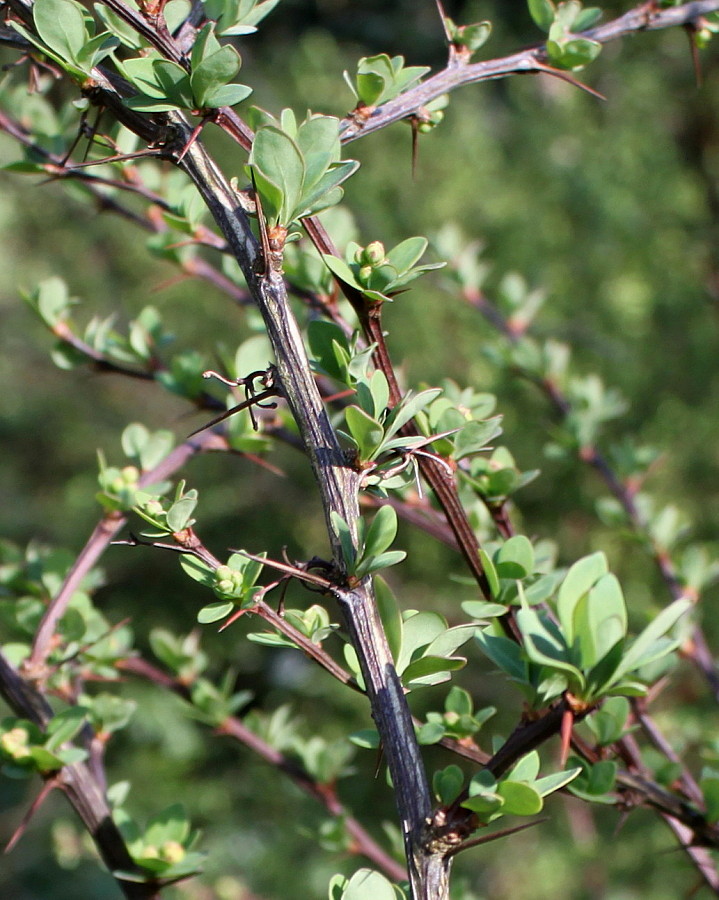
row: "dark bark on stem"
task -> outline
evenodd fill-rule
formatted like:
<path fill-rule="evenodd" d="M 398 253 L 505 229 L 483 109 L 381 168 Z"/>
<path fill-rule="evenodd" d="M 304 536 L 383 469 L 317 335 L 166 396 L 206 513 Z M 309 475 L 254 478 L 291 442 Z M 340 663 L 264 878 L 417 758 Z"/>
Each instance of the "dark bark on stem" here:
<path fill-rule="evenodd" d="M 237 259 L 264 320 L 274 352 L 279 384 L 297 423 L 320 491 L 335 566 L 340 573 L 344 568 L 341 546 L 330 519 L 332 511 L 340 515 L 356 535 L 356 523 L 359 516 L 359 477 L 346 460 L 332 428 L 311 371 L 299 329 L 288 302 L 287 291 L 281 274 L 273 270 L 263 258 L 246 216 L 233 193 L 198 141 L 193 143 L 180 164 L 198 188 Z M 441 854 L 427 848 L 426 833 L 431 813 L 431 800 L 408 706 L 390 653 L 376 607 L 370 578 L 351 589 L 338 587 L 334 592 L 342 609 L 354 649 L 358 655 L 372 711 L 393 781 L 404 838 L 412 896 L 418 900 L 440 900 L 448 895 L 448 860 Z M 182 117 L 171 117 L 178 130 L 178 148 L 186 147 L 191 131 Z"/>

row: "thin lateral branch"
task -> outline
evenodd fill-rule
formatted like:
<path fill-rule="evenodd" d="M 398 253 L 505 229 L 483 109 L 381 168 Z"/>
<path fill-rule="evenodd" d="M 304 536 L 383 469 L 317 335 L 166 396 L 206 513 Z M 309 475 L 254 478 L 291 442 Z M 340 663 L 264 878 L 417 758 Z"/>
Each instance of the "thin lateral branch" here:
<path fill-rule="evenodd" d="M 635 500 L 636 489 L 631 489 L 623 482 L 606 457 L 593 445 L 580 447 L 577 456 L 580 461 L 592 467 L 599 475 L 612 495 L 621 506 L 634 532 L 642 538 L 672 600 L 687 598 L 696 603 L 701 599 L 692 591 L 685 588 L 675 564 L 668 550 L 660 545 L 649 530 L 648 525 Z M 719 673 L 703 632 L 699 625 L 694 626 L 689 645 L 681 651 L 702 674 L 714 696 L 719 703 Z M 482 292 L 465 290 L 463 294 L 466 301 L 476 308 L 494 328 L 512 344 L 516 343 L 527 330 L 527 326 L 517 329 Z M 571 401 L 553 380 L 536 376 L 532 373 L 516 367 L 515 373 L 537 387 L 546 396 L 561 420 L 566 420 L 572 411 Z"/>
<path fill-rule="evenodd" d="M 80 583 L 97 562 L 115 535 L 125 523 L 126 519 L 121 513 L 109 513 L 100 519 L 82 550 L 75 560 L 60 589 L 49 605 L 35 634 L 30 656 L 23 667 L 25 673 L 30 677 L 41 679 L 45 664 L 58 623 L 66 611 L 73 594 L 79 589 Z"/>
<path fill-rule="evenodd" d="M 286 775 L 308 795 L 322 805 L 334 817 L 343 819 L 345 828 L 353 841 L 352 851 L 367 858 L 394 880 L 403 880 L 406 874 L 404 868 L 385 852 L 353 816 L 348 814 L 331 786 L 318 783 L 297 761 L 291 759 L 264 741 L 252 731 L 237 717 L 231 716 L 216 728 L 216 733 L 234 738 L 266 762 Z M 191 703 L 191 689 L 186 683 L 170 675 L 141 658 L 131 656 L 120 665 L 124 671 L 145 679 L 171 691 Z"/>
<path fill-rule="evenodd" d="M 435 99 L 464 85 L 504 78 L 514 74 L 538 73 L 557 74 L 547 70 L 548 59 L 543 43 L 506 57 L 458 66 L 448 67 L 425 80 L 420 84 L 379 107 L 360 125 L 350 118 L 343 121 L 342 139 L 344 143 L 374 132 L 417 113 L 419 109 Z M 603 25 L 584 32 L 580 35 L 603 44 L 637 32 L 657 30 L 691 24 L 701 17 L 719 10 L 719 0 L 696 0 L 681 6 L 662 10 L 648 8 L 647 3 L 642 3 L 622 16 Z"/>
<path fill-rule="evenodd" d="M 33 678 L 42 678 L 45 664 L 57 626 L 80 583 L 96 563 L 114 537 L 127 521 L 127 517 L 121 513 L 109 513 L 101 518 L 65 578 L 61 587 L 48 606 L 36 632 L 30 656 L 24 666 L 25 671 Z M 197 436 L 191 440 L 187 440 L 172 451 L 154 468 L 143 474 L 139 480 L 139 486 L 147 486 L 162 481 L 184 466 L 190 457 L 201 451 L 212 436 Z"/>
<path fill-rule="evenodd" d="M 118 179 L 112 179 L 90 173 L 76 166 L 66 164 L 61 156 L 51 153 L 33 141 L 26 129 L 0 109 L 0 129 L 39 158 L 46 160 L 45 169 L 53 178 L 68 179 L 81 183 L 92 195 L 100 205 L 133 220 L 142 227 L 148 230 L 155 230 L 151 222 L 138 216 L 133 211 L 122 206 L 105 194 L 97 190 L 97 186 L 105 186 L 134 194 L 169 212 L 169 204 L 159 195 L 140 184 Z M 105 161 L 95 161 L 99 164 Z"/>
<path fill-rule="evenodd" d="M 247 610 L 255 613 L 272 626 L 292 640 L 305 654 L 316 662 L 338 681 L 357 691 L 361 691 L 354 677 L 319 646 L 294 628 L 265 601 L 261 600 L 257 605 L 256 610 Z"/>
<path fill-rule="evenodd" d="M 681 767 L 681 774 L 677 780 L 681 785 L 682 791 L 691 801 L 699 806 L 704 804 L 703 793 L 688 769 L 682 762 L 656 724 L 646 711 L 644 707 L 645 705 L 641 698 L 636 698 L 632 703 L 632 711 L 635 718 L 650 741 L 669 761 Z"/>

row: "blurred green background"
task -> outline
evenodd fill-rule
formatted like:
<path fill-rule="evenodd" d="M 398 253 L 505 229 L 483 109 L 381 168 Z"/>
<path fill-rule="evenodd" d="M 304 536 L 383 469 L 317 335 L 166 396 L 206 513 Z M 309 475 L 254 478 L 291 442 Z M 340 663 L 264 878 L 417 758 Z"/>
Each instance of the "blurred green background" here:
<path fill-rule="evenodd" d="M 663 450 L 648 487 L 660 503 L 676 503 L 698 540 L 717 542 L 719 445 L 717 351 L 719 280 L 719 56 L 715 45 L 702 54 L 703 84 L 696 86 L 686 34 L 678 30 L 638 36 L 608 46 L 584 76 L 606 102 L 547 77 L 524 77 L 464 88 L 453 95 L 443 124 L 420 142 L 416 177 L 412 176 L 410 128 L 401 123 L 346 148 L 363 166 L 347 186 L 346 203 L 357 219 L 361 244 L 378 238 L 389 246 L 413 234 L 430 235 L 452 220 L 485 248 L 488 296 L 499 296 L 510 272 L 548 295 L 536 332 L 572 344 L 576 372 L 596 371 L 630 401 L 627 415 L 606 429 L 606 444 L 628 433 Z M 121 325 L 152 302 L 177 336 L 177 345 L 213 356 L 216 342 L 238 343 L 250 334 L 244 313 L 203 281 L 177 280 L 175 269 L 147 253 L 144 236 L 128 222 L 96 213 L 60 184 L 3 174 L 0 195 L 0 499 L 0 534 L 21 544 L 36 541 L 79 551 L 97 519 L 96 449 L 121 465 L 120 432 L 132 420 L 184 435 L 202 420 L 158 387 L 79 369 L 61 373 L 48 358 L 52 339 L 19 298 L 18 289 L 57 273 L 83 301 L 77 319 L 116 312 Z M 205 875 L 166 896 L 221 899 L 323 897 L 333 871 L 353 872 L 360 861 L 320 849 L 314 836 L 324 820 L 323 811 L 243 749 L 187 720 L 179 700 L 129 681 L 120 690 L 141 702 L 132 724 L 108 749 L 109 781 L 132 780 L 131 809 L 139 820 L 181 798 L 211 853 Z M 542 468 L 542 475 L 519 495 L 514 519 L 527 535 L 555 540 L 566 564 L 589 550 L 606 549 L 640 625 L 645 608 L 668 601 L 651 563 L 632 538 L 601 525 L 594 503 L 605 492 L 593 473 L 577 462 L 545 455 L 554 420 L 544 398 L 491 362 L 484 351 L 497 339 L 480 315 L 447 290 L 440 273 L 399 298 L 385 316 L 391 348 L 410 386 L 447 377 L 497 394 L 507 444 L 522 469 Z M 551 820 L 540 827 L 457 858 L 456 897 L 502 900 L 674 898 L 685 895 L 697 879 L 659 819 L 639 809 L 625 823 L 616 809 L 590 809 L 573 799 L 555 798 L 548 804 Z M 446 51 L 433 1 L 284 0 L 255 35 L 241 40 L 242 80 L 255 88 L 254 102 L 276 113 L 284 106 L 343 115 L 353 104 L 340 76 L 365 54 L 402 53 L 410 63 L 442 67 Z M 279 448 L 270 458 L 288 474 L 282 479 L 241 459 L 213 454 L 194 460 L 184 476 L 200 491 L 199 530 L 216 554 L 237 546 L 306 558 L 327 550 L 318 504 L 305 463 L 294 450 Z M 306 731 L 332 739 L 369 724 L 364 702 L 343 692 L 292 651 L 266 651 L 243 640 L 244 622 L 223 635 L 203 635 L 216 674 L 231 664 L 264 709 L 290 703 Z M 117 897 L 113 883 L 87 859 L 71 813 L 60 797 L 51 797 L 15 850 L 0 861 L 0 894 L 22 900 Z M 200 587 L 182 576 L 173 555 L 114 547 L 105 556 L 98 605 L 113 622 L 131 615 L 139 647 L 146 648 L 148 629 L 161 625 L 186 634 L 205 598 Z M 472 591 L 445 578 L 456 565 L 455 555 L 403 526 L 399 541 L 411 554 L 391 580 L 404 607 L 437 608 L 455 623 Z M 656 711 L 671 740 L 696 763 L 698 744 L 715 736 L 719 717 L 689 669 Z M 460 22 L 490 19 L 495 29 L 480 58 L 499 56 L 541 39 L 522 2 L 446 3 L 447 12 Z M 380 819 L 393 820 L 391 798 L 371 752 L 357 752 L 354 774 L 341 782 L 341 798 L 380 837 Z M 475 655 L 457 679 L 483 705 L 501 708 L 487 733 L 506 733 L 517 720 L 519 697 Z M 0 791 L 0 844 L 10 837 L 31 797 L 26 783 L 5 780 Z M 229 175 L 241 173 L 241 152 L 210 133 L 206 137 Z M 715 590 L 703 599 L 703 625 L 716 646 Z M 0 135 L 0 163 L 19 158 L 12 141 Z M 607 17 L 628 8 L 625 3 L 603 3 Z M 446 766 L 451 760 L 434 751 L 428 762 Z M 294 604 L 312 602 L 295 590 Z"/>

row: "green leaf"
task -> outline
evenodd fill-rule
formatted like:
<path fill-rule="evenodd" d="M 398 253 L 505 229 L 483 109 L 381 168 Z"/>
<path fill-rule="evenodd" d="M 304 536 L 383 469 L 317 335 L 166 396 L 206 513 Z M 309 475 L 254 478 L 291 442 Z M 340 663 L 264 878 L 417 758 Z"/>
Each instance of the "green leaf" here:
<path fill-rule="evenodd" d="M 350 358 L 350 346 L 347 337 L 338 324 L 324 319 L 313 319 L 308 326 L 308 341 L 311 353 L 315 363 L 315 367 L 319 366 L 324 373 L 338 381 L 344 382 L 346 375 L 346 367 L 339 364 L 337 356 L 337 349 L 341 350 L 342 360 Z"/>
<path fill-rule="evenodd" d="M 365 558 L 357 567 L 356 574 L 358 578 L 363 578 L 368 575 L 380 570 L 400 563 L 405 559 L 407 555 L 405 551 L 388 551 L 379 555 Z"/>
<path fill-rule="evenodd" d="M 540 764 L 539 754 L 535 751 L 531 751 L 519 760 L 511 770 L 508 777 L 513 781 L 534 782 L 539 774 Z"/>
<path fill-rule="evenodd" d="M 200 609 L 197 615 L 197 621 L 201 624 L 209 624 L 223 619 L 233 611 L 235 605 L 232 600 L 224 600 L 209 604 Z"/>
<path fill-rule="evenodd" d="M 582 38 L 575 39 L 558 42 L 551 40 L 547 41 L 547 53 L 552 63 L 558 67 L 566 69 L 578 69 L 592 62 L 601 53 L 602 45 L 598 42 Z"/>
<path fill-rule="evenodd" d="M 392 884 L 384 876 L 377 872 L 365 868 L 357 871 L 351 878 L 341 894 L 337 895 L 342 900 L 398 900 L 398 894 Z"/>
<path fill-rule="evenodd" d="M 86 42 L 77 56 L 77 62 L 80 67 L 89 73 L 96 66 L 115 49 L 120 45 L 120 40 L 116 37 L 106 32 L 95 36 Z"/>
<path fill-rule="evenodd" d="M 343 160 L 332 165 L 317 183 L 313 185 L 311 189 L 303 191 L 301 203 L 297 210 L 295 217 L 305 217 L 337 204 L 342 199 L 343 191 L 338 186 L 350 177 L 359 168 L 359 162 L 352 160 Z"/>
<path fill-rule="evenodd" d="M 489 556 L 483 548 L 479 548 L 479 558 L 488 581 L 492 598 L 499 595 L 501 587 L 498 575 L 493 562 Z"/>
<path fill-rule="evenodd" d="M 461 716 L 464 715 L 472 715 L 473 709 L 473 702 L 470 693 L 455 684 L 450 690 L 445 701 L 445 711 Z"/>
<path fill-rule="evenodd" d="M 542 620 L 534 609 L 524 607 L 518 611 L 516 619 L 524 641 L 525 650 L 530 660 L 541 665 L 546 665 L 573 674 L 583 685 L 583 677 L 577 668 L 569 662 L 569 651 L 560 634 L 551 622 Z"/>
<path fill-rule="evenodd" d="M 349 736 L 349 740 L 355 745 L 365 749 L 377 749 L 381 746 L 381 742 L 379 734 L 376 729 L 363 729 L 353 733 Z"/>
<path fill-rule="evenodd" d="M 410 270 L 425 252 L 428 245 L 428 241 L 425 237 L 419 236 L 407 238 L 388 252 L 386 258 L 388 263 L 395 268 L 398 274 L 401 275 Z"/>
<path fill-rule="evenodd" d="M 62 768 L 63 761 L 58 754 L 52 753 L 42 747 L 36 746 L 30 748 L 29 754 L 39 772 L 50 772 Z"/>
<path fill-rule="evenodd" d="M 464 783 L 464 774 L 462 770 L 459 766 L 453 764 L 434 772 L 432 782 L 434 792 L 441 804 L 449 804 L 456 798 L 461 790 Z"/>
<path fill-rule="evenodd" d="M 340 159 L 339 120 L 335 117 L 320 115 L 315 115 L 308 118 L 297 131 L 297 144 L 303 157 L 306 166 L 304 185 L 305 191 L 317 184 L 324 175 L 330 165 Z"/>
<path fill-rule="evenodd" d="M 548 32 L 554 20 L 555 14 L 555 7 L 551 0 L 527 0 L 529 11 L 532 18 L 537 26 L 544 31 Z"/>
<path fill-rule="evenodd" d="M 487 657 L 497 666 L 519 682 L 526 682 L 526 664 L 522 658 L 521 648 L 513 641 L 500 635 L 493 635 L 487 629 L 475 631 L 475 637 Z"/>
<path fill-rule="evenodd" d="M 62 744 L 71 740 L 80 731 L 87 720 L 88 709 L 81 707 L 72 707 L 60 713 L 51 719 L 47 727 L 48 738 L 45 742 L 45 748 L 49 751 L 57 751 Z"/>
<path fill-rule="evenodd" d="M 366 535 L 363 556 L 378 556 L 391 546 L 396 536 L 398 526 L 397 513 L 391 505 L 386 504 L 379 509 L 368 528 Z"/>
<path fill-rule="evenodd" d="M 503 814 L 528 816 L 538 814 L 543 807 L 542 797 L 535 788 L 526 783 L 509 780 L 501 781 L 497 788 L 498 795 L 503 798 L 504 802 L 502 809 Z"/>
<path fill-rule="evenodd" d="M 602 760 L 590 766 L 583 761 L 572 757 L 571 762 L 579 762 L 582 771 L 569 786 L 568 790 L 574 795 L 591 802 L 598 802 L 612 804 L 616 802 L 614 797 L 607 796 L 614 787 L 617 769 L 617 763 L 612 760 Z"/>
<path fill-rule="evenodd" d="M 275 225 L 282 221 L 283 214 L 284 194 L 279 186 L 256 168 L 254 170 L 254 185 L 261 197 L 263 209 L 268 224 Z M 253 170 L 248 166 L 245 171 L 251 172 Z"/>
<path fill-rule="evenodd" d="M 168 31 L 173 35 L 189 16 L 191 9 L 191 3 L 187 0 L 170 0 L 163 6 L 163 12 Z"/>
<path fill-rule="evenodd" d="M 450 656 L 461 646 L 473 637 L 476 629 L 474 625 L 470 624 L 464 624 L 445 629 L 433 639 L 427 647 L 425 653 L 441 656 Z"/>
<path fill-rule="evenodd" d="M 507 539 L 494 556 L 494 562 L 498 576 L 502 578 L 521 579 L 531 574 L 534 570 L 534 550 L 530 540 L 525 535 L 517 535 Z"/>
<path fill-rule="evenodd" d="M 651 655 L 652 647 L 658 639 L 674 626 L 679 619 L 693 606 L 690 600 L 683 598 L 677 600 L 661 611 L 633 642 L 625 654 L 616 672 L 618 678 L 632 671 L 656 656 Z M 669 652 L 669 647 L 666 647 L 665 652 Z"/>
<path fill-rule="evenodd" d="M 71 0 L 36 0 L 33 6 L 33 17 L 38 34 L 44 43 L 64 60 L 71 62 L 77 61 L 78 55 L 89 38 L 85 23 L 84 12 L 81 6 Z"/>
<path fill-rule="evenodd" d="M 386 581 L 381 576 L 375 576 L 374 581 L 375 596 L 379 615 L 384 629 L 393 659 L 396 663 L 400 655 L 402 643 L 402 620 L 400 608 L 394 595 Z"/>
<path fill-rule="evenodd" d="M 385 433 L 387 440 L 395 434 L 417 414 L 442 393 L 441 389 L 437 388 L 422 391 L 416 394 L 408 392 L 402 400 L 392 411 L 385 423 Z"/>
<path fill-rule="evenodd" d="M 625 603 L 621 588 L 615 576 L 610 573 L 601 577 L 588 594 L 575 607 L 573 621 L 576 638 L 580 651 L 582 667 L 586 669 L 593 666 L 602 659 L 625 637 L 627 624 Z"/>
<path fill-rule="evenodd" d="M 595 737 L 597 743 L 601 746 L 607 746 L 619 740 L 624 731 L 630 711 L 629 701 L 624 697 L 611 697 L 604 702 L 601 708 L 595 711 L 585 720 L 586 724 L 591 730 Z"/>
<path fill-rule="evenodd" d="M 575 767 L 564 771 L 555 773 L 538 779 L 533 783 L 533 787 L 544 797 L 564 787 L 574 780 L 582 771 L 581 767 Z"/>
<path fill-rule="evenodd" d="M 204 59 L 215 54 L 221 49 L 221 45 L 215 36 L 215 22 L 208 21 L 197 34 L 192 45 L 190 60 L 190 67 L 193 72 L 200 66 Z"/>
<path fill-rule="evenodd" d="M 455 438 L 452 458 L 458 461 L 483 450 L 491 441 L 503 432 L 500 423 L 502 417 L 498 416 L 481 422 L 477 421 L 469 422 L 463 426 Z"/>
<path fill-rule="evenodd" d="M 357 444 L 360 461 L 368 461 L 373 459 L 384 438 L 384 429 L 379 422 L 359 407 L 353 405 L 347 407 L 344 411 L 346 421 L 350 434 Z"/>
<path fill-rule="evenodd" d="M 176 803 L 168 807 L 148 820 L 148 824 L 144 834 L 144 843 L 159 846 L 168 841 L 174 841 L 182 844 L 188 837 L 190 830 L 189 822 L 183 804 Z"/>
<path fill-rule="evenodd" d="M 706 818 L 709 823 L 716 823 L 719 819 L 719 773 L 711 769 L 704 769 L 701 776 L 700 785 L 706 809 Z"/>
<path fill-rule="evenodd" d="M 483 601 L 466 601 L 462 603 L 462 609 L 469 617 L 480 620 L 492 618 L 503 615 L 507 611 L 507 607 L 502 604 Z"/>
<path fill-rule="evenodd" d="M 362 285 L 358 282 L 348 264 L 343 260 L 331 254 L 323 254 L 322 257 L 325 263 L 335 277 L 342 281 L 359 290 L 363 290 Z"/>
<path fill-rule="evenodd" d="M 40 282 L 35 292 L 27 299 L 36 309 L 47 326 L 52 328 L 58 323 L 68 318 L 72 304 L 66 283 L 60 277 L 51 277 Z"/>
<path fill-rule="evenodd" d="M 344 561 L 349 575 L 354 572 L 356 559 L 354 542 L 348 525 L 345 521 L 336 511 L 332 511 L 330 516 L 333 528 L 340 542 Z"/>
<path fill-rule="evenodd" d="M 163 90 L 165 98 L 179 107 L 190 109 L 194 107 L 195 103 L 192 93 L 190 79 L 185 70 L 180 65 L 169 60 L 157 59 L 153 63 L 153 68 L 157 82 Z"/>
<path fill-rule="evenodd" d="M 197 558 L 188 554 L 184 554 L 180 556 L 180 564 L 184 571 L 192 578 L 207 587 L 212 588 L 214 584 L 214 569 Z"/>
<path fill-rule="evenodd" d="M 559 590 L 556 607 L 561 626 L 567 641 L 570 646 L 574 640 L 575 633 L 573 616 L 575 608 L 581 599 L 602 576 L 608 573 L 608 566 L 606 557 L 602 552 L 598 552 L 579 560 L 570 567 Z"/>
<path fill-rule="evenodd" d="M 482 770 L 470 779 L 468 790 L 469 798 L 460 805 L 476 812 L 480 815 L 488 816 L 503 806 L 504 798 L 499 795 L 495 778 L 488 770 Z"/>
<path fill-rule="evenodd" d="M 296 143 L 280 128 L 271 125 L 260 128 L 255 136 L 249 162 L 256 171 L 271 182 L 281 193 L 282 199 L 277 217 L 277 223 L 287 227 L 293 219 L 301 198 L 305 172 L 305 167 L 302 155 Z M 258 179 L 256 183 L 262 195 L 263 205 L 265 199 L 262 193 L 262 182 Z"/>
<path fill-rule="evenodd" d="M 456 41 L 473 53 L 484 45 L 490 36 L 492 28 L 492 23 L 488 21 L 484 21 L 464 26 L 456 37 Z"/>
<path fill-rule="evenodd" d="M 466 665 L 466 660 L 462 658 L 451 658 L 431 656 L 423 656 L 408 665 L 402 673 L 401 679 L 404 685 L 433 676 L 461 669 Z M 431 683 L 437 683 L 434 679 Z"/>
<path fill-rule="evenodd" d="M 447 629 L 447 622 L 440 614 L 428 611 L 409 614 L 404 620 L 402 646 L 400 658 L 397 662 L 397 670 L 400 674 L 418 651 L 429 646 L 437 637 Z"/>
<path fill-rule="evenodd" d="M 214 53 L 204 58 L 200 64 L 191 71 L 190 80 L 193 95 L 199 108 L 204 108 L 212 106 L 208 98 L 220 88 L 232 80 L 240 69 L 240 56 L 233 47 L 226 45 Z"/>
<path fill-rule="evenodd" d="M 197 499 L 196 492 L 192 492 L 196 496 L 186 496 L 172 504 L 166 514 L 166 520 L 168 529 L 173 533 L 177 533 L 190 526 L 194 520 L 191 520 L 192 514 L 197 504 Z"/>
<path fill-rule="evenodd" d="M 425 722 L 417 731 L 417 738 L 419 745 L 428 746 L 438 743 L 445 735 L 446 730 L 445 725 L 442 721 Z"/>
<path fill-rule="evenodd" d="M 240 103 L 246 99 L 252 92 L 252 88 L 242 84 L 233 83 L 219 86 L 213 90 L 208 91 L 205 97 L 204 105 L 210 108 L 231 107 Z"/>
<path fill-rule="evenodd" d="M 573 24 L 573 30 L 578 33 L 588 30 L 596 24 L 603 14 L 602 9 L 595 7 L 592 7 L 581 10 L 578 14 Z"/>

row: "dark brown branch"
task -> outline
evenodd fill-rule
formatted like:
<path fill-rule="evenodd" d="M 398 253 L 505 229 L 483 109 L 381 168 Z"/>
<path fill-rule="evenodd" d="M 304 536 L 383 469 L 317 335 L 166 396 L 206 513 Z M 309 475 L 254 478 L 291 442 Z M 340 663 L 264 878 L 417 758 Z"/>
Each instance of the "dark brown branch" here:
<path fill-rule="evenodd" d="M 120 833 L 112 818 L 111 811 L 102 792 L 85 763 L 76 763 L 65 767 L 53 776 L 75 810 L 95 843 L 104 862 L 110 871 L 141 872 L 132 859 Z M 44 730 L 54 714 L 43 696 L 9 664 L 4 655 L 0 651 L 0 694 L 16 715 L 32 722 Z M 129 881 L 119 876 L 114 877 L 127 900 L 156 900 L 159 896 L 157 886 L 150 883 Z"/>

